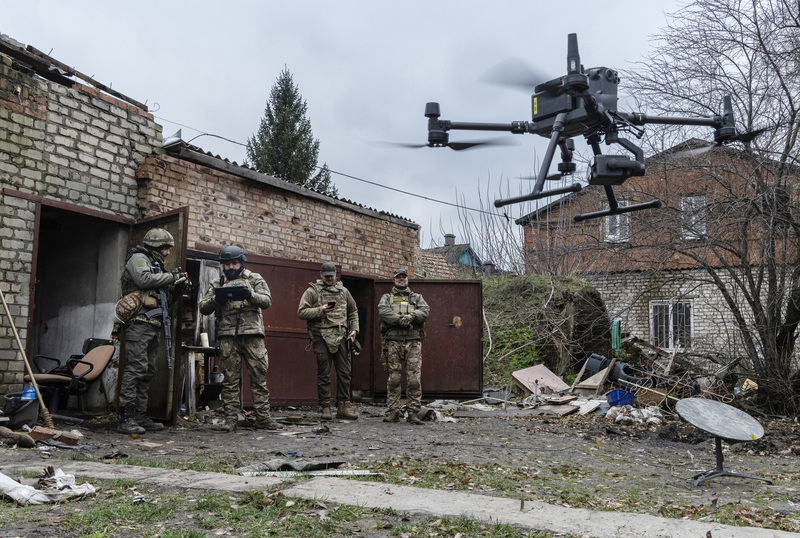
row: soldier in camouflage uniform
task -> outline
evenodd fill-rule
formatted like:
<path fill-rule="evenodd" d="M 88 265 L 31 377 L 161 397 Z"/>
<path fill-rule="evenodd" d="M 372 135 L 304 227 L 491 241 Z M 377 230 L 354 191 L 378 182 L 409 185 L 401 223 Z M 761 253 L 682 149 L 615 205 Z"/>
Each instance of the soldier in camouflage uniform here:
<path fill-rule="evenodd" d="M 298 310 L 298 316 L 307 322 L 308 331 L 317 360 L 318 396 L 321 408 L 321 419 L 331 421 L 330 363 L 334 363 L 337 379 L 337 418 L 342 419 L 355 420 L 359 416 L 350 408 L 351 356 L 348 348 L 354 345 L 359 329 L 358 312 L 356 303 L 350 293 L 336 277 L 336 268 L 333 262 L 325 262 L 321 269 L 321 279 L 311 283 L 301 298 Z"/>
<path fill-rule="evenodd" d="M 406 367 L 407 385 L 407 422 L 416 425 L 423 424 L 418 416 L 421 406 L 422 391 L 421 387 L 422 341 L 425 335 L 422 327 L 429 316 L 430 308 L 421 295 L 410 290 L 408 286 L 408 277 L 406 269 L 397 269 L 394 273 L 394 285 L 391 292 L 383 295 L 378 305 L 382 343 L 382 352 L 381 361 L 388 375 L 387 384 L 387 410 L 384 417 L 384 422 L 397 422 L 402 414 L 401 401 L 401 378 L 404 362 Z"/>
<path fill-rule="evenodd" d="M 267 385 L 268 355 L 264 341 L 265 335 L 262 310 L 271 307 L 271 294 L 266 282 L 260 275 L 245 268 L 246 257 L 243 249 L 237 246 L 229 246 L 222 249 L 219 259 L 223 268 L 223 277 L 213 281 L 199 305 L 200 312 L 206 316 L 216 311 L 218 326 L 216 333 L 221 353 L 220 364 L 224 377 L 221 394 L 222 408 L 225 419 L 221 429 L 230 431 L 236 428 L 238 421 L 238 412 L 240 408 L 240 389 L 242 362 L 247 365 L 257 428 L 274 430 L 283 428 L 271 417 Z"/>
<path fill-rule="evenodd" d="M 149 384 L 155 373 L 159 342 L 159 336 L 163 331 L 163 317 L 156 293 L 162 287 L 169 298 L 181 290 L 173 289 L 176 281 L 182 280 L 185 275 L 177 268 L 170 272 L 165 272 L 164 262 L 174 244 L 173 236 L 164 229 L 155 228 L 148 231 L 143 238 L 144 246 L 136 246 L 127 253 L 125 267 L 121 277 L 122 296 L 138 290 L 146 290 L 143 304 L 137 313 L 123 325 L 123 336 L 126 362 L 121 381 L 119 399 L 119 432 L 129 434 L 141 434 L 148 430 L 163 430 L 163 424 L 153 421 L 147 414 Z"/>

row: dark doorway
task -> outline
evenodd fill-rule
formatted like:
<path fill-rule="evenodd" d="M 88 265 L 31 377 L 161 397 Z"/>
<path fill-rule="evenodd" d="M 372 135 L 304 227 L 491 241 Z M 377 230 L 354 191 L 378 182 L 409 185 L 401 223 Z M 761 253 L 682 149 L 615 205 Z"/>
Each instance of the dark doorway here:
<path fill-rule="evenodd" d="M 127 243 L 129 225 L 77 212 L 41 205 L 38 219 L 35 286 L 33 291 L 31 333 L 29 348 L 31 357 L 40 354 L 59 359 L 63 363 L 73 354 L 81 353 L 84 340 L 91 337 L 103 339 L 110 338 L 114 321 L 113 310 L 119 294 L 119 276 Z M 90 394 L 87 403 L 90 408 L 107 404 L 106 395 Z M 115 386 L 114 379 L 105 384 L 110 388 Z M 109 369 L 109 375 L 117 374 L 115 369 Z"/>

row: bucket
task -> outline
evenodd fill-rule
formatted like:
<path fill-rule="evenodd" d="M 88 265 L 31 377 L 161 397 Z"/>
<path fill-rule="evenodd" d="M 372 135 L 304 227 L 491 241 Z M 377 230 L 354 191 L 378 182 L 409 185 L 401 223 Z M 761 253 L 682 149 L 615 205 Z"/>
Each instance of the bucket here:
<path fill-rule="evenodd" d="M 21 429 L 23 425 L 33 426 L 38 418 L 39 405 L 37 399 L 22 399 L 22 393 L 5 394 L 4 409 L 4 414 L 9 418 L 9 422 L 5 425 L 11 429 Z"/>
<path fill-rule="evenodd" d="M 630 392 L 620 389 L 614 389 L 608 393 L 607 398 L 608 403 L 613 407 L 623 406 L 628 405 L 633 405 L 634 399 L 634 394 Z"/>

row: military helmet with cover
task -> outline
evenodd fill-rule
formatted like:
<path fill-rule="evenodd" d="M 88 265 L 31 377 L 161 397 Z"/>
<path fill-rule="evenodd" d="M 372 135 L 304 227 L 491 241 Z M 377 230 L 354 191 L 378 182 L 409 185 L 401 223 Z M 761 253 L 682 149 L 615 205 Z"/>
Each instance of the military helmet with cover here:
<path fill-rule="evenodd" d="M 167 230 L 160 228 L 152 228 L 144 235 L 143 242 L 146 247 L 153 249 L 160 249 L 174 246 L 174 240 L 172 235 Z"/>
<path fill-rule="evenodd" d="M 220 262 L 234 261 L 238 260 L 242 262 L 246 262 L 246 257 L 243 249 L 238 246 L 232 245 L 224 247 L 220 252 L 219 257 Z"/>

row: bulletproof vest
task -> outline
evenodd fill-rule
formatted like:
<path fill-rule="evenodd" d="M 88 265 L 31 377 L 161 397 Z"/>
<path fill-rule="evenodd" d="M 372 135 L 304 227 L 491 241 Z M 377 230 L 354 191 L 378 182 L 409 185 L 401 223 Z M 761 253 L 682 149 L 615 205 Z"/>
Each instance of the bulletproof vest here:
<path fill-rule="evenodd" d="M 314 284 L 319 295 L 319 302 L 320 306 L 332 301 L 336 303 L 334 309 L 327 312 L 325 318 L 318 320 L 318 328 L 324 328 L 337 326 L 346 327 L 347 323 L 347 302 L 343 287 L 335 285 L 330 287 L 318 284 Z"/>
<path fill-rule="evenodd" d="M 415 324 L 409 328 L 404 328 L 396 326 L 389 327 L 381 322 L 381 334 L 384 339 L 404 341 L 413 340 L 420 340 L 424 338 L 424 332 L 421 325 Z M 392 293 L 391 298 L 391 305 L 393 312 L 401 316 L 407 314 L 413 313 L 417 308 L 417 303 L 410 300 L 415 295 L 403 293 L 398 294 Z"/>
<path fill-rule="evenodd" d="M 410 302 L 408 295 L 392 295 L 392 309 L 396 314 L 401 315 L 409 314 L 415 311 L 417 306 L 416 303 Z"/>

